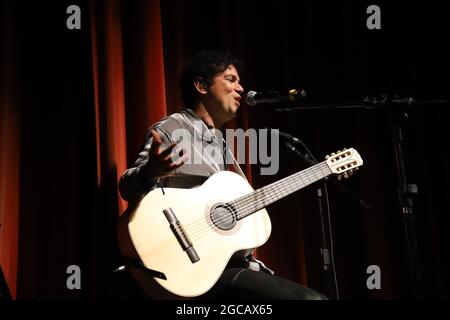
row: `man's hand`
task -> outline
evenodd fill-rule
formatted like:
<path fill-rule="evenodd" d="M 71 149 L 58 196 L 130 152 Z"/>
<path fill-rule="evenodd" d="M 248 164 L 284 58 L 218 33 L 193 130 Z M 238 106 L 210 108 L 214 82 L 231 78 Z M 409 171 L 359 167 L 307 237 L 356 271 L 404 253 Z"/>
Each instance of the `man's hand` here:
<path fill-rule="evenodd" d="M 171 175 L 173 171 L 181 166 L 186 161 L 186 157 L 182 157 L 184 153 L 184 150 L 179 151 L 178 154 L 180 157 L 176 162 L 172 161 L 172 158 L 177 154 L 173 152 L 178 143 L 174 143 L 164 150 L 161 150 L 161 146 L 162 142 L 159 133 L 152 129 L 150 133 L 153 139 L 151 148 L 149 151 L 149 160 L 143 169 L 147 175 L 151 178 L 156 179 L 164 177 Z"/>

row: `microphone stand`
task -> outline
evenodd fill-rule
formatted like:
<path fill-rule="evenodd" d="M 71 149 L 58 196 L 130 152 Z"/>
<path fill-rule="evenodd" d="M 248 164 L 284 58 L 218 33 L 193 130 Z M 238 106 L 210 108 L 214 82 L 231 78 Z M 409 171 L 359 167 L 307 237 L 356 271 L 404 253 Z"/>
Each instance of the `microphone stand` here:
<path fill-rule="evenodd" d="M 406 112 L 400 113 L 396 112 L 390 114 L 391 135 L 396 163 L 398 179 L 398 192 L 399 204 L 401 209 L 401 213 L 403 217 L 403 225 L 405 236 L 409 265 L 409 269 L 411 280 L 411 286 L 413 298 L 420 299 L 424 299 L 422 276 L 420 264 L 418 247 L 415 226 L 415 219 L 413 201 L 413 195 L 418 194 L 418 188 L 416 184 L 408 184 L 407 179 L 402 144 L 403 140 L 402 129 L 402 123 L 408 116 Z"/>
<path fill-rule="evenodd" d="M 320 251 L 323 261 L 322 270 L 326 272 L 327 285 L 330 298 L 333 295 L 336 300 L 339 300 L 339 292 L 334 262 L 332 229 L 330 222 L 330 212 L 328 192 L 326 181 L 331 181 L 339 188 L 351 198 L 366 209 L 371 209 L 367 203 L 353 193 L 339 182 L 329 176 L 323 179 L 323 186 L 318 187 L 316 191 L 319 211 L 322 245 Z M 290 135 L 277 130 L 276 129 L 277 134 L 283 139 L 288 149 L 300 156 L 309 166 L 312 166 L 318 163 L 318 162 L 312 153 L 303 141 Z M 304 153 L 300 152 L 293 144 L 300 144 L 306 152 Z M 328 243 L 326 235 L 326 224 L 328 224 L 329 241 L 331 250 L 328 247 Z M 324 206 L 327 211 L 327 218 L 325 221 Z M 330 264 L 332 267 L 333 277 L 330 273 Z"/>
<path fill-rule="evenodd" d="M 329 224 L 329 219 L 330 217 L 329 210 L 328 193 L 326 183 L 327 176 L 324 180 L 322 186 L 317 187 L 317 198 L 318 202 L 322 244 L 320 250 L 323 262 L 322 271 L 326 272 L 327 285 L 330 299 L 334 295 L 335 300 L 339 300 L 339 292 L 334 264 L 334 259 L 330 260 L 330 250 L 328 247 L 328 241 L 325 232 L 326 231 L 324 213 L 324 200 L 323 193 L 325 196 L 327 212 L 328 212 L 327 221 L 329 226 L 330 240 L 331 247 L 332 245 L 331 227 Z M 292 151 L 298 155 L 310 166 L 317 164 L 318 162 L 303 142 L 300 141 L 307 153 L 302 153 L 294 146 L 292 142 L 285 142 L 285 145 Z M 330 263 L 332 265 L 333 277 L 330 273 Z M 333 249 L 331 248 L 331 258 L 333 255 Z M 332 295 L 333 289 L 334 285 L 334 293 Z M 321 191 L 323 187 L 324 193 Z"/>
<path fill-rule="evenodd" d="M 422 277 L 415 226 L 415 220 L 413 200 L 413 195 L 418 194 L 418 188 L 416 184 L 409 184 L 406 174 L 402 143 L 403 141 L 402 128 L 402 124 L 408 117 L 408 113 L 411 112 L 416 105 L 450 105 L 450 100 L 416 100 L 412 98 L 392 99 L 386 95 L 382 95 L 381 98 L 367 97 L 363 100 L 363 104 L 350 105 L 330 105 L 308 106 L 282 108 L 274 109 L 278 111 L 307 110 L 322 110 L 327 109 L 331 110 L 342 109 L 384 110 L 389 112 L 390 126 L 391 135 L 398 178 L 398 196 L 400 209 L 403 220 L 403 226 L 409 265 L 409 270 L 411 289 L 414 298 L 423 299 L 424 295 Z"/>

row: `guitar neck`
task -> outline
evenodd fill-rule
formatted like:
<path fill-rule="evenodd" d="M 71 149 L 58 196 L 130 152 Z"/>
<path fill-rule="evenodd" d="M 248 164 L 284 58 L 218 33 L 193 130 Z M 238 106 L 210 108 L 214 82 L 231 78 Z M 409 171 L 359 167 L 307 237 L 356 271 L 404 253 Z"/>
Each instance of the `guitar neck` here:
<path fill-rule="evenodd" d="M 279 180 L 257 190 L 249 194 L 230 202 L 230 204 L 237 210 L 237 219 L 240 220 L 260 210 L 282 198 L 303 188 L 331 174 L 332 172 L 325 161 L 318 164 Z"/>

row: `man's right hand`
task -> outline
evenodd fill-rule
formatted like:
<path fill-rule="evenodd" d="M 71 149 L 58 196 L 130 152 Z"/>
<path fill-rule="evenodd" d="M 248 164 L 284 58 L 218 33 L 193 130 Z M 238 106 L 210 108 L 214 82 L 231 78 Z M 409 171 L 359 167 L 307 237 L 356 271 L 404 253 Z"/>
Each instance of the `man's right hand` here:
<path fill-rule="evenodd" d="M 173 171 L 183 165 L 186 160 L 186 157 L 183 158 L 184 150 L 179 151 L 178 154 L 180 157 L 176 162 L 172 161 L 176 154 L 174 150 L 178 143 L 174 143 L 162 151 L 161 148 L 162 141 L 158 132 L 152 129 L 150 132 L 152 139 L 153 137 L 151 149 L 149 151 L 149 160 L 147 164 L 143 167 L 145 173 L 149 178 L 156 179 L 172 175 Z"/>

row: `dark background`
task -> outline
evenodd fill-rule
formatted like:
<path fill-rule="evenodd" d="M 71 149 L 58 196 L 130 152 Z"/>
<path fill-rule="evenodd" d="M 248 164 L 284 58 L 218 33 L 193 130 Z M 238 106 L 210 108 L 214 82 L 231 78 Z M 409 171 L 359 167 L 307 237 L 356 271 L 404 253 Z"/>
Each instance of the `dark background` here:
<path fill-rule="evenodd" d="M 18 283 L 18 298 L 33 299 L 105 298 L 111 295 L 111 271 L 118 261 L 115 240 L 115 213 L 108 210 L 108 190 L 99 190 L 95 183 L 95 130 L 93 101 L 91 45 L 88 18 L 83 18 L 90 14 L 88 1 L 78 1 L 83 16 L 82 30 L 69 33 L 65 27 L 67 2 L 35 4 L 11 1 L 3 5 L 2 22 L 5 37 L 2 41 L 2 58 L 14 66 L 15 96 L 20 113 L 20 227 Z M 229 49 L 246 62 L 240 76 L 245 90 L 304 88 L 309 96 L 300 106 L 326 104 L 359 104 L 364 97 L 385 94 L 413 97 L 417 100 L 449 99 L 448 81 L 449 61 L 447 15 L 442 6 L 429 2 L 422 4 L 391 2 L 360 2 L 278 1 L 271 3 L 256 1 L 161 1 L 161 9 L 168 106 L 179 102 L 175 88 L 179 59 L 201 49 Z M 364 158 L 364 165 L 357 174 L 343 184 L 372 207 L 366 210 L 332 184 L 328 186 L 337 280 L 341 299 L 402 299 L 415 298 L 411 288 L 403 222 L 397 195 L 397 175 L 389 125 L 389 112 L 368 110 L 300 110 L 277 112 L 273 106 L 263 105 L 247 110 L 250 128 L 274 127 L 301 138 L 319 160 L 328 154 L 344 147 L 355 147 Z M 449 105 L 417 104 L 403 127 L 404 152 L 408 181 L 418 185 L 419 193 L 414 199 L 415 222 L 425 298 L 449 298 L 448 222 L 449 206 L 449 136 L 446 116 Z M 273 224 L 272 239 L 257 253 L 280 275 L 318 289 L 333 298 L 334 293 L 328 286 L 326 273 L 321 271 L 321 238 L 315 187 L 310 187 L 269 207 Z M 142 31 L 133 16 L 139 11 L 142 0 L 122 5 L 125 77 L 128 93 L 132 92 L 133 74 L 139 70 L 133 59 L 141 50 L 135 40 Z M 257 165 L 252 172 L 253 186 L 257 188 L 306 167 L 302 160 L 282 147 L 279 174 L 275 176 L 259 176 Z M 67 265 L 78 264 L 83 271 L 83 286 L 81 291 L 68 291 L 65 285 Z M 370 265 L 381 266 L 382 289 L 370 291 L 366 286 L 366 268 Z M 368 30 L 366 8 L 373 3 L 381 7 L 381 30 Z M 130 166 L 137 152 L 134 148 L 127 152 Z"/>

